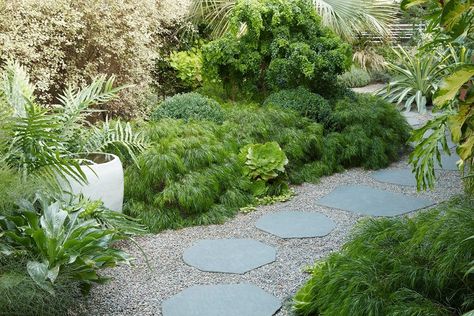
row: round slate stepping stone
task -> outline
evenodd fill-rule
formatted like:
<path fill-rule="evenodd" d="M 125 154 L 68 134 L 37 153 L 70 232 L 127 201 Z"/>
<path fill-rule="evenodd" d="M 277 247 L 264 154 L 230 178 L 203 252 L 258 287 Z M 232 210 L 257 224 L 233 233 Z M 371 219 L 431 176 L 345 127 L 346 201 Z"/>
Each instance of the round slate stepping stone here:
<path fill-rule="evenodd" d="M 399 215 L 436 204 L 433 201 L 425 199 L 414 197 L 399 193 L 395 193 L 366 186 L 360 185 L 348 185 L 346 186 L 341 186 L 337 188 L 329 194 L 316 201 L 318 205 L 349 211 L 365 215 L 380 216 L 392 216 Z"/>
<path fill-rule="evenodd" d="M 183 259 L 186 263 L 203 271 L 211 272 L 232 273 L 242 274 L 251 270 L 275 261 L 276 257 L 276 250 L 272 247 L 255 240 L 249 239 L 219 239 L 215 240 L 200 240 L 191 247 L 185 250 L 183 255 Z"/>
<path fill-rule="evenodd" d="M 394 184 L 406 186 L 417 186 L 415 174 L 413 174 L 411 169 L 385 169 L 381 170 L 375 172 L 371 174 L 371 177 L 376 180 L 382 182 Z"/>
<path fill-rule="evenodd" d="M 335 223 L 329 218 L 323 214 L 317 213 L 294 211 L 280 211 L 280 212 L 268 214 L 261 217 L 256 223 L 256 227 L 262 230 L 282 238 L 302 238 L 321 237 L 330 233 L 335 228 Z"/>
<path fill-rule="evenodd" d="M 163 302 L 162 308 L 163 316 L 273 316 L 281 307 L 281 302 L 274 296 L 251 284 L 226 284 L 222 285 L 202 285 L 194 286 L 183 291 Z"/>

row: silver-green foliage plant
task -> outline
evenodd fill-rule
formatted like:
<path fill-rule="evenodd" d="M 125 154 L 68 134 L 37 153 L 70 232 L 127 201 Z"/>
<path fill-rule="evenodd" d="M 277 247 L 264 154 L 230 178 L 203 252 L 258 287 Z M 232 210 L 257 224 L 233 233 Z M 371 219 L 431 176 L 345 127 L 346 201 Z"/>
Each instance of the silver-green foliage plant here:
<path fill-rule="evenodd" d="M 393 50 L 401 63 L 387 63 L 387 68 L 393 73 L 394 79 L 377 93 L 390 102 L 393 102 L 399 105 L 403 104 L 406 111 L 410 111 L 414 102 L 418 112 L 425 113 L 427 105 L 431 104 L 433 95 L 436 90 L 440 79 L 446 69 L 446 60 L 448 57 L 441 54 L 436 51 L 419 53 L 408 52 L 404 47 L 399 46 L 398 50 Z"/>
<path fill-rule="evenodd" d="M 278 143 L 274 142 L 268 142 L 264 144 L 251 144 L 246 146 L 241 149 L 239 157 L 244 165 L 243 170 L 244 174 L 251 179 L 255 183 L 254 188 L 254 192 L 256 196 L 261 196 L 269 193 L 267 185 L 272 183 L 285 173 L 285 167 L 288 163 L 288 159 Z"/>
<path fill-rule="evenodd" d="M 70 177 L 80 182 L 85 182 L 85 176 L 80 167 L 80 162 L 79 158 L 93 152 L 121 152 L 135 159 L 135 153 L 141 151 L 146 145 L 144 138 L 139 134 L 134 134 L 129 124 L 118 122 L 112 124 L 107 121 L 100 126 L 90 124 L 88 119 L 95 111 L 91 107 L 103 104 L 116 98 L 118 93 L 125 87 L 114 88 L 114 77 L 107 79 L 103 77 L 96 78 L 89 86 L 79 90 L 71 87 L 65 90 L 57 105 L 44 106 L 38 102 L 35 96 L 35 87 L 30 83 L 27 73 L 18 63 L 10 61 L 5 67 L 0 84 L 0 111 L 2 115 L 0 122 L 0 160 L 12 168 L 17 169 L 24 179 L 30 176 L 42 179 L 48 183 L 57 184 L 58 178 Z"/>
<path fill-rule="evenodd" d="M 354 66 L 352 66 L 350 70 L 338 76 L 338 78 L 346 87 L 353 88 L 362 87 L 367 85 L 371 82 L 371 78 L 369 73 L 365 70 Z"/>

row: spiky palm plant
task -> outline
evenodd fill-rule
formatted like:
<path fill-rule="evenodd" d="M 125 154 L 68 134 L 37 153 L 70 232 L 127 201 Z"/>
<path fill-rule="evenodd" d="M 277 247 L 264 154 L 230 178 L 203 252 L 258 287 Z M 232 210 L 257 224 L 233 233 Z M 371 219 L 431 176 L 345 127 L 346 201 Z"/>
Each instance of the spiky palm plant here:
<path fill-rule="evenodd" d="M 414 54 L 399 46 L 398 50 L 394 50 L 401 64 L 392 63 L 388 63 L 387 66 L 393 73 L 396 79 L 377 92 L 380 95 L 390 102 L 394 102 L 398 104 L 404 104 L 405 111 L 410 111 L 413 103 L 416 103 L 418 112 L 422 113 L 426 112 L 426 106 L 431 103 L 433 94 L 446 66 L 445 61 L 450 57 L 447 55 L 443 56 L 437 51 L 420 55 Z"/>
<path fill-rule="evenodd" d="M 392 1 L 388 0 L 312 0 L 313 5 L 322 18 L 322 23 L 331 29 L 344 39 L 350 41 L 354 39 L 360 34 L 366 32 L 370 32 L 385 37 L 390 36 L 390 24 L 394 21 L 398 8 Z M 228 27 L 232 9 L 239 0 L 193 0 L 190 9 L 190 17 L 197 23 L 205 23 L 209 28 L 213 37 L 218 37 L 225 33 Z"/>
<path fill-rule="evenodd" d="M 16 62 L 9 61 L 5 68 L 0 85 L 0 161 L 18 170 L 25 178 L 29 176 L 40 178 L 49 184 L 57 186 L 59 179 L 72 178 L 79 182 L 85 182 L 86 178 L 80 167 L 80 161 L 78 155 L 117 149 L 135 159 L 135 153 L 145 147 L 145 140 L 138 134 L 133 134 L 129 125 L 124 125 L 119 122 L 111 128 L 107 121 L 102 127 L 93 126 L 87 121 L 87 117 L 92 113 L 91 106 L 102 104 L 117 97 L 117 93 L 125 87 L 113 88 L 114 78 L 99 77 L 88 86 L 81 90 L 70 88 L 66 90 L 60 100 L 60 104 L 44 107 L 37 102 L 34 95 L 34 87 L 30 82 L 27 74 L 24 68 Z"/>

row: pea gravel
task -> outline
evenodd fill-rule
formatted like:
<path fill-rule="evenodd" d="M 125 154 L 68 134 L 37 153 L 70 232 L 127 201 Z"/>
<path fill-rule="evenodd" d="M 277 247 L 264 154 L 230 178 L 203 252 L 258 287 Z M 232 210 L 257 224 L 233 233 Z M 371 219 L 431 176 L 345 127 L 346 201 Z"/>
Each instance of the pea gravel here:
<path fill-rule="evenodd" d="M 249 214 L 240 214 L 221 225 L 202 226 L 173 231 L 166 231 L 159 234 L 140 237 L 136 241 L 147 255 L 151 267 L 148 268 L 140 251 L 131 242 L 120 245 L 137 258 L 133 267 L 123 266 L 105 271 L 105 275 L 112 278 L 111 282 L 105 285 L 94 287 L 85 301 L 72 313 L 76 314 L 83 313 L 89 315 L 161 315 L 161 305 L 164 300 L 193 285 L 240 283 L 252 283 L 282 300 L 283 307 L 276 315 L 291 315 L 290 299 L 310 276 L 304 271 L 306 267 L 313 265 L 315 261 L 340 248 L 354 225 L 362 216 L 347 212 L 315 205 L 315 201 L 340 185 L 359 184 L 434 200 L 438 203 L 462 192 L 459 175 L 457 171 L 440 171 L 440 178 L 435 191 L 417 193 L 415 188 L 378 182 L 370 177 L 371 171 L 358 169 L 351 170 L 323 178 L 318 184 L 304 184 L 293 188 L 297 195 L 290 201 L 262 207 Z M 275 262 L 240 275 L 203 272 L 184 263 L 182 259 L 183 251 L 201 239 L 215 239 L 218 238 L 252 238 L 275 247 L 277 251 L 277 258 Z M 254 224 L 261 216 L 283 210 L 293 210 L 318 212 L 326 215 L 336 223 L 336 227 L 328 236 L 317 238 L 295 239 L 282 239 L 257 229 Z M 402 161 L 394 164 L 388 168 L 408 168 L 406 156 Z"/>

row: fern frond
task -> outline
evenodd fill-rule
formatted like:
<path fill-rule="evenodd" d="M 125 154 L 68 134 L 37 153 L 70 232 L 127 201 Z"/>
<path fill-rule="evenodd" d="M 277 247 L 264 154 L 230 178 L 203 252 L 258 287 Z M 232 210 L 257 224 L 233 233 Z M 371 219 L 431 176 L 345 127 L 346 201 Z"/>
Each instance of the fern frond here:
<path fill-rule="evenodd" d="M 81 134 L 83 126 L 90 125 L 86 118 L 92 114 L 101 111 L 90 107 L 104 104 L 117 98 L 118 92 L 130 86 L 124 86 L 114 87 L 115 77 L 111 76 L 108 80 L 105 76 L 101 76 L 93 80 L 91 84 L 83 89 L 79 90 L 69 87 L 64 92 L 59 98 L 60 105 L 58 105 L 59 113 L 58 117 L 62 124 L 61 128 L 62 138 L 66 141 L 73 143 L 77 142 L 77 135 Z"/>
<path fill-rule="evenodd" d="M 142 152 L 147 146 L 147 140 L 141 132 L 135 133 L 132 129 L 130 123 L 123 123 L 119 120 L 111 123 L 107 118 L 105 122 L 103 122 L 101 126 L 92 126 L 90 130 L 86 141 L 82 149 L 82 152 L 87 153 L 99 152 L 116 153 L 120 155 L 130 157 L 134 163 L 138 165 L 136 154 Z"/>

